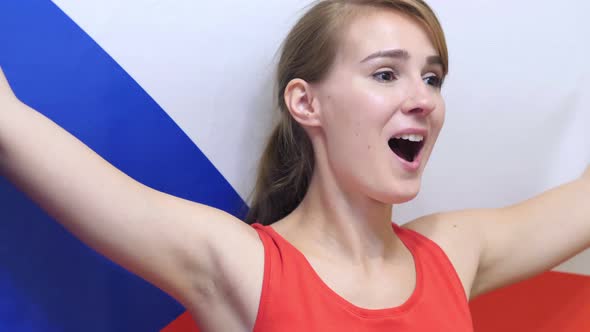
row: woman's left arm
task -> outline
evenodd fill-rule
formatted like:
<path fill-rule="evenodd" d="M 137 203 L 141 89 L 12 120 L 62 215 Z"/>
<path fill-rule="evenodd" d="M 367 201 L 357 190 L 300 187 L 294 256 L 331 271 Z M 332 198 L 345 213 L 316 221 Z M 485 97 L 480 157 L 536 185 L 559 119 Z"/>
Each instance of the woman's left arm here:
<path fill-rule="evenodd" d="M 548 270 L 590 247 L 590 166 L 580 178 L 550 190 L 538 196 L 518 204 L 501 209 L 473 210 L 461 214 L 466 222 L 474 222 L 476 227 L 469 228 L 479 234 L 472 234 L 481 240 L 479 265 L 471 290 L 472 297 Z"/>

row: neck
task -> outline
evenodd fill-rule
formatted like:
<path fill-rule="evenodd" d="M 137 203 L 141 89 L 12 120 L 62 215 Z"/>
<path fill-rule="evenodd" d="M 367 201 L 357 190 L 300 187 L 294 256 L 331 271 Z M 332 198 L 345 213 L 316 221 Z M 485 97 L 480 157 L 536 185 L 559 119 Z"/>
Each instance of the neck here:
<path fill-rule="evenodd" d="M 357 190 L 348 190 L 337 182 L 332 171 L 317 164 L 307 193 L 300 205 L 288 216 L 277 224 L 289 238 L 300 246 L 314 252 L 338 257 L 357 262 L 386 259 L 392 254 L 397 238 L 393 234 L 391 222 L 392 212 L 392 206 L 372 199 L 364 195 Z"/>

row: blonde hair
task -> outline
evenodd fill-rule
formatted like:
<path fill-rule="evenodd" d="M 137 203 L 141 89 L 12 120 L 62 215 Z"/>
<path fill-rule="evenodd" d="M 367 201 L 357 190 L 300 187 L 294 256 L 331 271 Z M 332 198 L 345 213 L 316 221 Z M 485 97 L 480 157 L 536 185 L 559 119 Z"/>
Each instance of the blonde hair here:
<path fill-rule="evenodd" d="M 272 132 L 259 163 L 257 179 L 252 195 L 249 213 L 246 218 L 247 223 L 258 222 L 267 225 L 279 220 L 293 211 L 301 202 L 308 189 L 315 163 L 311 141 L 302 127 L 291 117 L 283 97 L 285 89 L 290 81 L 296 78 L 302 79 L 310 83 L 321 81 L 329 71 L 336 55 L 340 33 L 347 24 L 360 14 L 367 13 L 367 9 L 391 9 L 407 15 L 421 24 L 427 32 L 438 54 L 442 59 L 444 76 L 448 73 L 448 53 L 444 34 L 441 25 L 432 9 L 423 0 L 322 0 L 317 2 L 303 15 L 290 32 L 284 42 L 278 66 L 277 77 L 277 100 L 280 118 L 278 123 Z"/>

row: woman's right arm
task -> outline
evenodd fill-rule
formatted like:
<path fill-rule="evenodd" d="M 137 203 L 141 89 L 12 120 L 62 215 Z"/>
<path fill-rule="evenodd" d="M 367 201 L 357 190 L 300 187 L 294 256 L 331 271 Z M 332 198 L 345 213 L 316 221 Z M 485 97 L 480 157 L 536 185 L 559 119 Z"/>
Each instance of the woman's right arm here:
<path fill-rule="evenodd" d="M 74 137 L 41 114 L 20 102 L 14 95 L 0 68 L 0 172 L 80 240 L 110 259 L 162 289 L 187 306 L 214 285 L 220 284 L 217 279 L 228 274 L 251 270 L 257 267 L 262 271 L 263 251 L 257 234 L 252 228 L 225 212 L 159 192 L 137 182 L 111 165 Z"/>

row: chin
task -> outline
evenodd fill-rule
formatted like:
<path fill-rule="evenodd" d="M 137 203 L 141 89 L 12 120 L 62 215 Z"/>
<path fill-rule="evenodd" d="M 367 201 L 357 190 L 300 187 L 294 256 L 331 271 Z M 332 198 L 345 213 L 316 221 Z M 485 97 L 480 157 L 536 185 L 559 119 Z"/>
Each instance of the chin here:
<path fill-rule="evenodd" d="M 411 192 L 397 193 L 397 194 L 392 204 L 401 204 L 406 203 L 416 198 L 419 192 L 418 190 Z"/>
<path fill-rule="evenodd" d="M 414 195 L 413 196 L 402 199 L 401 199 L 398 201 L 392 204 L 398 205 L 410 202 L 411 201 L 418 196 L 416 195 L 418 194 Z"/>
<path fill-rule="evenodd" d="M 377 195 L 378 199 L 377 200 L 387 204 L 397 205 L 398 204 L 406 203 L 416 198 L 419 193 L 420 186 L 408 186 L 401 188 L 396 188 L 393 190 L 381 192 L 380 195 Z"/>

